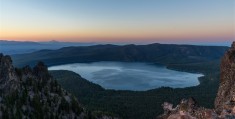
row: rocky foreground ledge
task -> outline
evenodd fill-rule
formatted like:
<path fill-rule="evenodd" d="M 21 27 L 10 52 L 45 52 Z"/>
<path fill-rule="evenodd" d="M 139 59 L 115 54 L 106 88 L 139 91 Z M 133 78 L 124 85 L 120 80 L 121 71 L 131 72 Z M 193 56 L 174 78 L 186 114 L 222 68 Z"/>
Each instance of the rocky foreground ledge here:
<path fill-rule="evenodd" d="M 213 109 L 209 109 L 202 107 L 199 106 L 193 97 L 191 97 L 188 99 L 182 99 L 180 103 L 176 106 L 174 108 L 172 104 L 168 102 L 164 102 L 162 105 L 164 112 L 165 113 L 157 117 L 157 119 L 235 119 L 235 43 L 234 41 L 230 49 L 226 52 L 221 61 L 220 71 L 221 69 L 220 77 L 220 84 L 216 99 L 215 100 L 215 108 Z"/>
<path fill-rule="evenodd" d="M 77 98 L 62 88 L 53 77 L 49 73 L 47 67 L 44 63 L 40 62 L 33 68 L 26 66 L 20 69 L 16 68 L 12 65 L 12 61 L 10 56 L 5 56 L 0 53 L 0 119 L 119 119 L 115 118 L 101 114 L 102 115 L 94 115 L 90 112 L 86 111 L 78 101 Z"/>

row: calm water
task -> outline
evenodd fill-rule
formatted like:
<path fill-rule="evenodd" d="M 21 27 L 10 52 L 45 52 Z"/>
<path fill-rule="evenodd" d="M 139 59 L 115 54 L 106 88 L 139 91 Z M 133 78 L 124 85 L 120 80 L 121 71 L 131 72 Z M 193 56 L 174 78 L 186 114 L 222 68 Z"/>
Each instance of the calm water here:
<path fill-rule="evenodd" d="M 152 89 L 163 86 L 167 86 L 175 88 L 180 87 L 185 87 L 194 86 L 199 84 L 198 77 L 203 76 L 202 74 L 196 74 L 176 71 L 170 70 L 162 66 L 151 65 L 146 63 L 134 63 L 112 62 L 96 62 L 94 63 L 80 63 L 61 65 L 49 67 L 49 70 L 69 70 L 75 72 L 79 74 L 86 79 L 90 81 L 98 84 L 107 89 L 128 90 L 145 90 Z"/>

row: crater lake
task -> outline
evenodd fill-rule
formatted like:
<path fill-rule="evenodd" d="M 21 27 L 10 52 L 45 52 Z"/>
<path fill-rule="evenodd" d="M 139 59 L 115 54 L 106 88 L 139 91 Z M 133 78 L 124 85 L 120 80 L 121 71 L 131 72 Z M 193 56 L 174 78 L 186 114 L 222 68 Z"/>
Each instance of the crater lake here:
<path fill-rule="evenodd" d="M 193 73 L 183 72 L 167 69 L 165 66 L 149 64 L 150 63 L 140 63 L 118 62 L 94 62 L 92 63 L 77 63 L 61 65 L 53 66 L 49 67 L 49 70 L 67 70 L 72 71 L 79 74 L 84 78 L 92 82 L 100 85 L 106 89 L 125 90 L 143 91 L 156 88 L 163 87 L 181 88 L 195 86 L 199 84 L 198 78 L 204 75 L 200 74 L 197 74 Z"/>

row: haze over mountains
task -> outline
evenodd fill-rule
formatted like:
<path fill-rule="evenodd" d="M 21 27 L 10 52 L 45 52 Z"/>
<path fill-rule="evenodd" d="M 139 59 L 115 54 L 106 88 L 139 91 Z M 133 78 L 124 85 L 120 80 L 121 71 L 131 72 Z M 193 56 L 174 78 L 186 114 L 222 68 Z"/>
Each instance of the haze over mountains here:
<path fill-rule="evenodd" d="M 194 63 L 201 62 L 218 61 L 224 53 L 228 48 L 224 46 L 205 46 L 183 45 L 166 44 L 162 44 L 154 43 L 156 44 L 142 45 L 121 45 L 123 46 L 115 45 L 98 45 L 90 46 L 66 47 L 56 50 L 42 50 L 31 53 L 15 55 L 12 55 L 16 66 L 23 66 L 27 64 L 30 65 L 34 64 L 38 61 L 43 61 L 49 66 L 53 65 L 73 63 L 86 62 L 109 61 L 133 62 L 145 62 L 160 63 L 165 65 Z"/>
<path fill-rule="evenodd" d="M 96 43 L 89 43 L 71 42 L 61 42 L 53 40 L 52 41 L 42 42 L 24 41 L 16 41 L 0 40 L 0 49 L 1 53 L 8 54 L 8 55 L 17 54 L 28 53 L 33 52 L 38 50 L 47 49 L 58 49 L 63 47 L 74 46 L 84 46 L 93 45 Z"/>
<path fill-rule="evenodd" d="M 100 44 L 106 44 L 108 43 L 98 42 L 67 42 L 54 40 L 48 41 L 42 41 L 38 42 L 32 41 L 16 41 L 4 40 L 0 40 L 0 51 L 5 54 L 11 55 L 16 54 L 20 54 L 29 53 L 44 49 L 49 49 L 53 50 L 58 49 L 63 47 L 76 46 L 90 46 Z M 207 42 L 209 43 L 190 43 L 192 44 L 204 46 L 229 46 L 230 42 L 217 42 L 213 43 Z M 129 44 L 127 43 L 122 43 L 114 42 L 110 42 L 110 44 L 122 45 Z M 144 44 L 142 43 L 135 43 L 138 44 Z"/>

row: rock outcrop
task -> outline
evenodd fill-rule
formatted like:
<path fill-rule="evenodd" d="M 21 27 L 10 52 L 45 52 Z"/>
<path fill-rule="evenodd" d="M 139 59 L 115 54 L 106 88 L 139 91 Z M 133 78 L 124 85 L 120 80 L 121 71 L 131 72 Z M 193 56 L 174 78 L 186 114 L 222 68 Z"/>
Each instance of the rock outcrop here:
<path fill-rule="evenodd" d="M 220 71 L 221 69 L 220 77 L 220 84 L 216 99 L 215 100 L 215 109 L 207 109 L 203 107 L 198 106 L 196 102 L 193 98 L 190 98 L 186 100 L 185 99 L 180 102 L 174 109 L 173 105 L 165 101 L 163 105 L 164 112 L 165 113 L 157 117 L 157 119 L 235 119 L 235 43 L 234 41 L 230 49 L 226 52 L 221 61 Z"/>
<path fill-rule="evenodd" d="M 21 69 L 15 68 L 13 67 L 12 62 L 10 56 L 5 56 L 2 54 L 0 54 L 0 114 L 0 118 L 7 119 L 29 119 L 33 118 L 38 119 L 54 118 L 75 119 L 75 118 L 80 119 L 85 117 L 84 109 L 82 108 L 76 98 L 64 90 L 58 85 L 56 81 L 52 79 L 49 74 L 46 66 L 41 62 L 32 69 L 28 66 Z"/>
<path fill-rule="evenodd" d="M 189 99 L 182 99 L 180 103 L 174 108 L 173 109 L 173 105 L 167 102 L 164 102 L 164 104 L 162 106 L 164 110 L 164 114 L 161 115 L 156 118 L 159 119 L 216 119 L 218 116 L 213 109 L 207 109 L 203 107 L 200 107 L 197 103 L 194 98 L 190 97 Z"/>
<path fill-rule="evenodd" d="M 12 61 L 10 57 L 11 56 L 3 56 L 3 54 L 0 54 L 0 87 L 1 93 L 10 93 L 18 88 L 19 84 L 19 78 L 16 74 L 14 67 L 12 65 Z"/>
<path fill-rule="evenodd" d="M 221 64 L 221 69 L 220 67 L 221 72 L 220 77 L 220 84 L 219 88 L 215 102 L 215 107 L 218 112 L 222 112 L 224 109 L 231 110 L 235 105 L 235 43 L 234 41 L 230 49 L 227 51 L 222 59 Z"/>
<path fill-rule="evenodd" d="M 69 93 L 60 86 L 57 81 L 52 78 L 49 73 L 47 67 L 44 63 L 40 62 L 33 68 L 27 66 L 21 69 L 13 67 L 12 62 L 10 56 L 5 56 L 2 54 L 0 54 L 0 119 L 84 119 L 89 118 L 96 119 L 109 119 L 113 118 L 108 116 L 102 115 L 97 117 L 87 112 L 73 95 Z"/>

